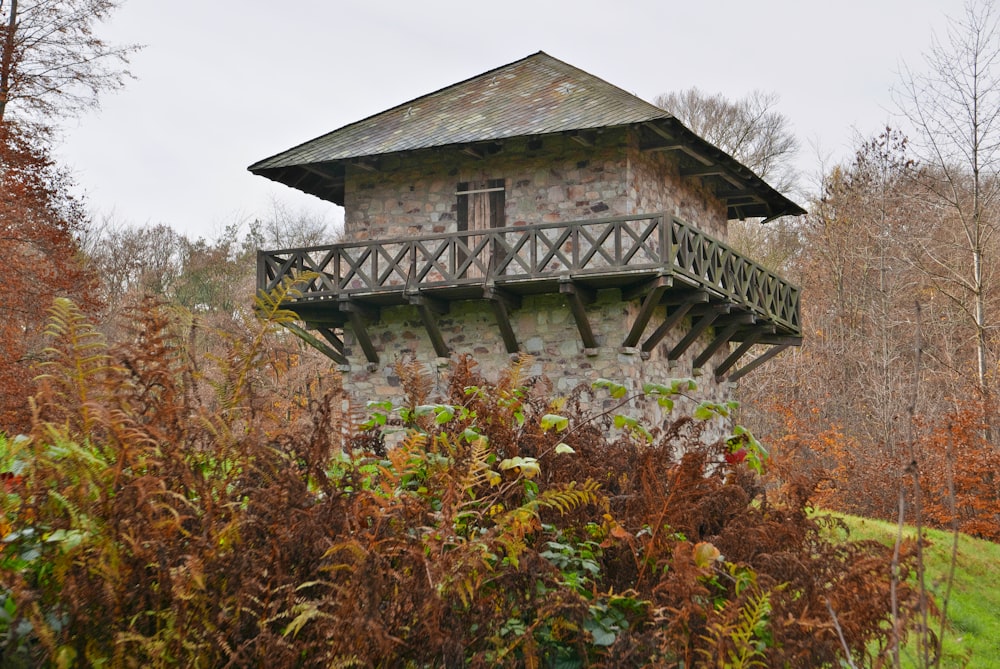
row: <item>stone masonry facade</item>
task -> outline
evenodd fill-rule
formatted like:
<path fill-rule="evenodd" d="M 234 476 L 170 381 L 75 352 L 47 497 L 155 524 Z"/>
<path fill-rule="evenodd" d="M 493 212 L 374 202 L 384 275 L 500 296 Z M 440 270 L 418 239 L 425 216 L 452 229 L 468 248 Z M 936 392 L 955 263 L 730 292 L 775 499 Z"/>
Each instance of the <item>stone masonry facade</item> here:
<path fill-rule="evenodd" d="M 642 152 L 629 128 L 610 128 L 596 135 L 592 146 L 583 146 L 566 136 L 547 136 L 540 140 L 517 138 L 504 143 L 503 151 L 478 159 L 455 150 L 415 152 L 406 157 L 385 157 L 378 171 L 348 170 L 345 192 L 345 234 L 347 241 L 375 238 L 407 237 L 457 231 L 456 184 L 502 178 L 505 185 L 505 226 L 515 226 L 662 212 L 679 218 L 722 240 L 726 234 L 726 206 L 696 180 L 680 178 L 676 160 L 670 153 Z M 729 353 L 724 347 L 706 366 L 706 373 L 692 368 L 692 360 L 711 340 L 711 329 L 678 360 L 668 361 L 667 352 L 687 330 L 688 323 L 676 330 L 648 354 L 621 345 L 639 309 L 639 300 L 623 301 L 619 289 L 601 289 L 586 311 L 599 346 L 586 350 L 565 298 L 558 294 L 524 296 L 521 306 L 511 312 L 511 323 L 522 351 L 533 356 L 528 375 L 547 378 L 553 398 L 586 391 L 594 380 L 604 377 L 638 390 L 646 382 L 664 382 L 672 378 L 696 376 L 699 397 L 717 400 L 728 399 L 729 383 L 716 383 L 710 369 Z M 415 306 L 383 307 L 379 321 L 368 328 L 380 357 L 379 364 L 367 364 L 349 328 L 345 333 L 346 354 L 351 363 L 342 367 L 355 415 L 368 399 L 400 399 L 400 382 L 393 368 L 396 360 L 418 360 L 440 384 L 446 375 L 451 360 L 437 357 Z M 490 306 L 482 300 L 452 302 L 449 312 L 437 318 L 445 342 L 454 355 L 470 354 L 489 379 L 511 363 Z M 654 401 L 634 406 L 630 411 L 653 427 L 662 419 Z M 666 307 L 658 306 L 646 331 L 665 319 Z M 604 397 L 593 404 L 595 413 L 605 408 Z"/>

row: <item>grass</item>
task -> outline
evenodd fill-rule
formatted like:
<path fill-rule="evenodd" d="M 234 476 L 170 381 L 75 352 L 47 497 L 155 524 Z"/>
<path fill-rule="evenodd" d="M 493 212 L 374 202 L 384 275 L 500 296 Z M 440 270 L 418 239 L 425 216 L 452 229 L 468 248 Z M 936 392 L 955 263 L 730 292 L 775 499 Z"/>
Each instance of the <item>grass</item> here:
<path fill-rule="evenodd" d="M 1000 669 L 1000 544 L 959 534 L 956 568 L 947 608 L 948 625 L 944 634 L 944 651 L 940 667 L 968 667 L 972 669 Z M 938 605 L 942 605 L 952 553 L 954 537 L 952 533 L 933 529 L 924 529 L 925 537 L 930 543 L 924 549 L 925 583 Z M 843 519 L 849 528 L 851 539 L 873 539 L 892 546 L 899 528 L 893 523 L 841 514 L 833 514 Z M 920 667 L 915 644 L 912 639 L 901 654 L 903 667 Z M 914 538 L 917 531 L 907 525 L 903 536 Z M 932 628 L 937 632 L 940 623 L 933 623 Z"/>

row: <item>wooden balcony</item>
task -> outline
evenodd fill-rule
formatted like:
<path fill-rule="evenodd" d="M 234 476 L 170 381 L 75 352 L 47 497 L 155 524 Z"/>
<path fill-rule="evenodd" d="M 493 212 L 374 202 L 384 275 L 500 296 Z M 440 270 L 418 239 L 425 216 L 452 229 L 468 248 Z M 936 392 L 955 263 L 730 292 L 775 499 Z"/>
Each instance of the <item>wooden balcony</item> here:
<path fill-rule="evenodd" d="M 637 318 L 621 345 L 651 350 L 688 315 L 692 329 L 670 352 L 671 359 L 678 357 L 704 332 L 713 327 L 714 341 L 695 361 L 703 363 L 730 340 L 741 344 L 715 372 L 722 377 L 754 343 L 774 345 L 768 356 L 801 340 L 798 288 L 694 227 L 668 215 L 635 216 L 435 234 L 393 239 L 375 239 L 324 246 L 258 252 L 257 287 L 268 291 L 287 278 L 313 272 L 314 277 L 303 286 L 303 296 L 288 305 L 311 328 L 317 330 L 331 345 L 324 350 L 337 360 L 346 361 L 337 328 L 349 323 L 369 361 L 379 360 L 366 328 L 382 306 L 416 304 L 438 355 L 450 355 L 437 329 L 435 314 L 447 312 L 450 301 L 472 299 L 489 300 L 509 352 L 520 349 L 508 315 L 526 294 L 563 293 L 567 298 L 586 348 L 597 348 L 585 311 L 598 289 L 620 288 L 623 300 L 641 299 Z M 646 329 L 657 305 L 667 304 L 667 318 L 647 334 Z"/>

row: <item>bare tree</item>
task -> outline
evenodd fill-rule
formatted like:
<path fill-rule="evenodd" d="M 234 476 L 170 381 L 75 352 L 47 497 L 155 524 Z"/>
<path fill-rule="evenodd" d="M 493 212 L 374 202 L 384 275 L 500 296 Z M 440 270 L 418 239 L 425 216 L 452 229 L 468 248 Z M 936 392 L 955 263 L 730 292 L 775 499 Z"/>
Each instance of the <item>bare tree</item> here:
<path fill-rule="evenodd" d="M 730 154 L 781 191 L 794 191 L 797 181 L 797 173 L 793 164 L 799 145 L 787 118 L 774 109 L 779 99 L 776 94 L 753 91 L 747 97 L 732 101 L 719 94 L 707 95 L 695 87 L 683 91 L 667 93 L 657 97 L 654 103 L 670 112 L 693 131 Z M 783 219 L 765 229 L 754 221 L 731 221 L 728 228 L 728 241 L 737 250 L 779 271 L 788 270 L 799 246 L 798 233 L 795 224 Z"/>
<path fill-rule="evenodd" d="M 336 224 L 331 224 L 326 217 L 303 209 L 296 211 L 275 197 L 271 202 L 270 212 L 265 212 L 263 216 L 252 221 L 249 225 L 248 242 L 252 242 L 254 247 L 247 250 L 254 251 L 256 247 L 278 248 L 304 247 L 341 241 L 342 231 Z"/>
<path fill-rule="evenodd" d="M 780 191 L 791 191 L 796 185 L 796 173 L 793 164 L 799 145 L 786 116 L 774 110 L 780 98 L 775 94 L 754 90 L 744 98 L 732 101 L 719 94 L 707 95 L 695 87 L 683 91 L 667 93 L 656 97 L 655 104 L 671 113 L 695 133 L 729 153 Z"/>
<path fill-rule="evenodd" d="M 50 118 L 63 115 L 71 115 L 96 105 L 99 93 L 119 88 L 130 75 L 126 68 L 130 56 L 140 48 L 135 45 L 110 45 L 95 34 L 97 24 L 106 20 L 121 5 L 121 0 L 0 0 L 0 123 L 4 122 L 10 105 L 16 105 L 24 119 Z"/>
<path fill-rule="evenodd" d="M 185 241 L 183 237 L 166 225 L 131 226 L 107 217 L 99 225 L 89 228 L 81 241 L 81 250 L 100 277 L 100 297 L 111 312 L 120 310 L 127 295 L 147 293 L 160 296 L 170 296 L 182 272 L 182 252 Z"/>
<path fill-rule="evenodd" d="M 1000 222 L 1000 71 L 1000 34 L 992 2 L 972 2 L 966 6 L 964 17 L 950 20 L 944 40 L 935 39 L 925 57 L 926 71 L 915 72 L 905 67 L 896 97 L 900 111 L 915 129 L 913 147 L 924 167 L 922 183 L 930 206 L 936 209 L 936 224 L 931 236 L 918 238 L 922 245 L 925 271 L 934 279 L 936 289 L 959 308 L 973 328 L 977 387 L 984 397 L 988 395 L 988 376 L 991 359 L 996 360 L 990 337 L 993 320 L 987 306 L 996 255 L 995 238 Z"/>

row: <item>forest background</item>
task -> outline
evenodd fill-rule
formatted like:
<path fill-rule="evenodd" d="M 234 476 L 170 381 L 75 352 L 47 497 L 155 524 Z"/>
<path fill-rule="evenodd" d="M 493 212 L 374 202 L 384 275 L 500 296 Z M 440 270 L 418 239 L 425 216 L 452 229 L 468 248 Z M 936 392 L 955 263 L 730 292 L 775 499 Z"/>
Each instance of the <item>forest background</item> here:
<path fill-rule="evenodd" d="M 814 500 L 823 507 L 891 521 L 919 507 L 931 523 L 1000 541 L 1000 461 L 996 456 L 1000 429 L 995 412 L 1000 354 L 1000 295 L 995 288 L 1000 266 L 1000 35 L 993 5 L 978 3 L 951 20 L 946 33 L 928 47 L 924 63 L 902 73 L 896 91 L 900 125 L 859 141 L 853 159 L 823 168 L 820 190 L 806 193 L 791 166 L 801 146 L 770 92 L 758 92 L 737 101 L 695 90 L 667 93 L 657 101 L 704 137 L 728 151 L 777 187 L 802 194 L 810 214 L 794 220 L 734 222 L 731 232 L 733 245 L 802 286 L 803 346 L 783 354 L 739 386 L 743 422 L 771 447 L 773 460 L 821 482 Z M 338 230 L 275 206 L 247 223 L 233 223 L 214 239 L 192 239 L 164 225 L 139 226 L 112 220 L 94 220 L 73 190 L 74 176 L 52 159 L 59 121 L 94 106 L 99 96 L 126 83 L 128 60 L 138 47 L 106 44 L 98 35 L 99 25 L 118 5 L 110 0 L 74 0 L 58 3 L 0 1 L 5 26 L 0 63 L 0 255 L 8 268 L 0 309 L 0 426 L 7 435 L 28 434 L 39 425 L 38 407 L 31 404 L 39 364 L 46 359 L 46 327 L 55 298 L 71 298 L 108 341 L 128 341 L 136 308 L 150 298 L 181 308 L 199 328 L 239 335 L 253 332 L 254 250 L 335 242 Z M 306 421 L 314 397 L 336 385 L 335 372 L 325 359 L 285 338 L 269 354 L 284 373 L 271 389 L 276 395 L 306 397 L 296 405 Z M 204 337 L 196 342 L 205 357 L 226 358 L 226 341 Z"/>

